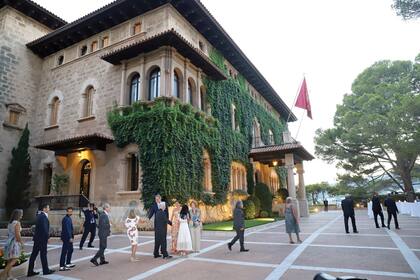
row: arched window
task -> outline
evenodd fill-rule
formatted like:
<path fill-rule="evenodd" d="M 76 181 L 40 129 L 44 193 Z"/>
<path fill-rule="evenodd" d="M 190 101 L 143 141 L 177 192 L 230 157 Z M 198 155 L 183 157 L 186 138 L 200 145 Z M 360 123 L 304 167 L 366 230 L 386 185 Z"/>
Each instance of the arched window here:
<path fill-rule="evenodd" d="M 139 74 L 135 74 L 131 80 L 130 86 L 129 105 L 131 105 L 135 102 L 139 101 L 140 99 L 140 76 Z"/>
<path fill-rule="evenodd" d="M 160 70 L 159 68 L 155 68 L 150 74 L 149 81 L 149 100 L 153 100 L 159 96 L 160 88 Z"/>
<path fill-rule="evenodd" d="M 274 145 L 274 136 L 272 131 L 270 129 L 269 131 L 269 139 L 268 140 L 270 145 Z"/>
<path fill-rule="evenodd" d="M 252 135 L 253 137 L 252 142 L 254 147 L 258 147 L 262 144 L 260 132 L 260 126 L 257 119 L 254 119 L 253 124 L 252 131 Z"/>
<path fill-rule="evenodd" d="M 174 70 L 173 83 L 173 87 L 172 96 L 178 98 L 180 98 L 180 81 L 178 73 L 175 71 Z"/>
<path fill-rule="evenodd" d="M 231 177 L 230 186 L 230 191 L 239 190 L 237 189 L 246 191 L 247 189 L 246 167 L 241 163 L 237 162 L 232 162 L 231 165 L 231 174 L 230 179 Z"/>
<path fill-rule="evenodd" d="M 57 125 L 58 117 L 58 113 L 60 102 L 59 98 L 58 97 L 54 97 L 50 105 L 51 110 L 50 115 L 50 126 Z"/>
<path fill-rule="evenodd" d="M 232 129 L 239 132 L 239 123 L 237 110 L 235 105 L 233 103 L 231 106 L 231 113 L 232 125 Z"/>
<path fill-rule="evenodd" d="M 193 92 L 194 88 L 191 80 L 188 80 L 187 97 L 187 102 L 192 105 L 193 105 Z"/>
<path fill-rule="evenodd" d="M 206 111 L 206 98 L 205 89 L 202 85 L 202 87 L 200 87 L 200 108 L 202 111 Z"/>
<path fill-rule="evenodd" d="M 210 157 L 207 151 L 204 151 L 203 159 L 204 171 L 204 190 L 207 192 L 211 192 L 212 190 L 211 171 L 211 164 Z"/>
<path fill-rule="evenodd" d="M 95 91 L 93 87 L 91 86 L 89 86 L 83 95 L 84 99 L 83 110 L 83 116 L 81 117 L 88 117 L 93 115 L 93 96 Z"/>

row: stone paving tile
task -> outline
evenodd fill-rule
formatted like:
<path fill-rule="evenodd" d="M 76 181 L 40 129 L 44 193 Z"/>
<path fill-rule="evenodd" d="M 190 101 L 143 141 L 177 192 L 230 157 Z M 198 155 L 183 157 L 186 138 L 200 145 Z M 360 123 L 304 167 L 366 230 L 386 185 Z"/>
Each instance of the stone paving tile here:
<path fill-rule="evenodd" d="M 314 271 L 303 270 L 289 269 L 283 276 L 281 279 L 284 280 L 313 279 L 313 277 L 318 273 L 323 271 L 318 271 L 314 270 Z M 410 278 L 404 278 L 406 277 L 385 276 L 367 275 L 352 273 L 344 273 L 328 272 L 327 274 L 338 277 L 339 276 L 347 276 L 360 277 L 361 279 L 378 280 L 406 280 Z"/>
<path fill-rule="evenodd" d="M 303 253 L 294 263 L 296 265 L 312 266 L 338 268 L 371 270 L 397 272 L 412 273 L 412 271 L 400 252 L 396 250 L 383 250 L 361 249 L 346 248 L 340 249 L 334 248 L 308 247 Z"/>
<path fill-rule="evenodd" d="M 234 279 L 249 280 L 264 279 L 273 269 L 271 268 L 232 265 L 227 264 L 203 262 L 201 261 L 190 261 L 188 260 L 181 263 L 176 266 L 154 275 L 146 279 L 155 280 L 180 279 L 196 280 L 211 279 Z M 190 271 L 195 272 L 186 274 L 185 271 Z"/>
<path fill-rule="evenodd" d="M 222 246 L 216 249 L 199 256 L 205 258 L 209 258 L 221 260 L 229 260 L 247 262 L 255 262 L 269 264 L 279 264 L 295 247 L 292 245 L 277 245 L 275 246 L 269 245 L 249 244 L 245 243 L 246 248 L 251 250 L 248 252 L 239 252 L 239 245 L 235 244 L 232 248 L 232 252 L 228 250 L 227 246 Z"/>
<path fill-rule="evenodd" d="M 289 238 L 287 234 L 283 231 L 284 232 L 274 233 L 258 233 L 252 234 L 246 237 L 245 240 L 245 244 L 247 241 L 260 242 L 268 242 L 283 243 L 287 243 L 289 242 Z M 302 241 L 306 239 L 310 234 L 305 233 L 307 234 L 300 234 L 301 239 Z M 294 233 L 292 236 L 294 241 L 296 241 L 296 236 Z"/>
<path fill-rule="evenodd" d="M 420 237 L 401 237 L 401 238 L 407 245 L 410 249 L 420 249 Z"/>
<path fill-rule="evenodd" d="M 138 252 L 148 253 L 152 254 L 154 250 L 154 243 L 155 242 L 147 244 L 138 246 Z M 201 241 L 201 249 L 204 249 L 212 245 L 216 244 L 216 242 L 211 242 Z M 169 254 L 171 251 L 170 252 L 171 247 L 170 244 L 171 244 L 169 239 L 167 242 L 168 250 Z M 127 249 L 128 252 L 131 249 Z"/>
<path fill-rule="evenodd" d="M 358 246 L 379 247 L 389 247 L 396 248 L 395 244 L 390 237 L 386 236 L 366 236 L 355 234 L 350 235 L 320 235 L 311 243 L 316 244 L 340 245 L 351 246 Z"/>

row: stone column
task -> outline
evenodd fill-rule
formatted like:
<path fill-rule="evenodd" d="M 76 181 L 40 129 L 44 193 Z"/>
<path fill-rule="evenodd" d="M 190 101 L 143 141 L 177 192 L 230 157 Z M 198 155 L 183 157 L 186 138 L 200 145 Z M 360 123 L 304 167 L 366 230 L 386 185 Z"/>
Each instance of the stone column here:
<path fill-rule="evenodd" d="M 200 110 L 204 111 L 202 107 L 201 109 L 201 98 L 200 89 L 200 85 L 201 69 L 198 69 L 196 75 L 196 96 L 194 100 L 195 104 L 195 107 Z"/>
<path fill-rule="evenodd" d="M 285 157 L 285 166 L 287 170 L 287 186 L 289 194 L 289 197 L 291 197 L 298 212 L 298 217 L 300 214 L 299 207 L 299 203 L 297 199 L 296 198 L 296 189 L 294 177 L 294 170 L 293 172 L 294 166 L 294 158 L 293 154 L 286 154 Z"/>
<path fill-rule="evenodd" d="M 182 97 L 181 97 L 184 103 L 188 103 L 187 97 L 188 83 L 188 73 L 187 68 L 189 61 L 190 60 L 186 59 L 184 61 L 184 69 L 182 84 L 183 82 L 182 89 L 182 93 L 183 93 Z"/>
<path fill-rule="evenodd" d="M 127 101 L 126 103 L 126 75 L 127 63 L 125 62 L 122 63 L 121 81 L 120 96 L 120 106 L 122 106 L 126 105 Z M 86 97 L 85 95 L 84 98 Z M 83 109 L 84 111 L 84 108 Z"/>
<path fill-rule="evenodd" d="M 299 181 L 299 186 L 297 196 L 299 203 L 301 217 L 307 217 L 309 216 L 308 201 L 307 203 L 306 188 L 304 182 L 304 175 L 303 163 L 298 163 L 296 165 Z"/>
<path fill-rule="evenodd" d="M 144 101 L 148 100 L 148 77 L 146 77 L 146 72 L 145 57 L 143 56 L 139 58 L 140 66 L 139 67 L 140 71 L 140 100 Z"/>

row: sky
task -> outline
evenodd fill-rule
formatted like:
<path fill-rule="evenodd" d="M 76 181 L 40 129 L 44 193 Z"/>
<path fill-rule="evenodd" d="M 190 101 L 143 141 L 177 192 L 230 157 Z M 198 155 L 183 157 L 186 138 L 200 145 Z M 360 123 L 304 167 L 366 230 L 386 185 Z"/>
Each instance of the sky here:
<path fill-rule="evenodd" d="M 308 151 L 314 154 L 314 139 L 316 128 L 326 129 L 332 127 L 336 106 L 342 102 L 343 95 L 351 92 L 351 84 L 362 71 L 377 61 L 386 59 L 393 60 L 413 60 L 420 51 L 420 20 L 406 22 L 396 15 L 391 6 L 393 0 L 354 0 L 350 1 L 338 0 L 295 0 L 291 1 L 281 0 L 200 0 L 269 82 L 289 107 L 291 107 L 304 75 L 307 81 L 312 109 L 313 120 L 308 119 L 302 109 L 292 108 L 299 120 L 289 125 L 293 137 L 300 141 Z M 73 21 L 111 2 L 110 0 L 34 0 L 39 4 L 67 21 Z M 334 164 L 326 163 L 319 159 L 304 163 L 305 171 L 305 183 L 309 184 L 326 181 L 334 184 L 338 171 Z M 301 126 L 297 135 L 301 118 Z"/>

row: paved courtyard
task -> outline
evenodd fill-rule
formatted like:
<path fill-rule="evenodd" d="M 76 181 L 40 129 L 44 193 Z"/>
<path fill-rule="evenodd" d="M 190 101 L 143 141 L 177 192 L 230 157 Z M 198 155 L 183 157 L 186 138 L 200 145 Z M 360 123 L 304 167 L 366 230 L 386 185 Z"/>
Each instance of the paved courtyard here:
<path fill-rule="evenodd" d="M 359 234 L 345 234 L 341 212 L 331 211 L 316 214 L 302 220 L 301 227 L 303 244 L 290 245 L 284 229 L 284 222 L 279 222 L 255 228 L 246 231 L 246 246 L 251 251 L 247 253 L 239 253 L 239 247 L 236 243 L 231 252 L 227 250 L 226 242 L 232 238 L 233 233 L 217 232 L 203 232 L 201 252 L 187 257 L 175 257 L 170 260 L 156 259 L 152 258 L 153 244 L 153 232 L 140 233 L 139 255 L 141 262 L 129 263 L 130 248 L 125 235 L 114 235 L 110 238 L 106 258 L 111 264 L 95 267 L 88 261 L 96 252 L 97 248 L 79 250 L 76 246 L 72 261 L 77 265 L 72 271 L 62 272 L 47 276 L 32 277 L 31 279 L 61 279 L 66 280 L 89 279 L 172 279 L 176 278 L 197 279 L 312 279 L 315 274 L 321 271 L 336 275 L 350 275 L 364 277 L 370 279 L 420 279 L 420 218 L 399 215 L 401 230 L 376 229 L 373 221 L 367 217 L 366 211 L 358 211 L 356 215 Z M 49 246 L 48 260 L 51 268 L 58 269 L 59 256 L 61 247 L 58 239 L 53 239 Z M 30 252 L 30 241 L 28 241 L 26 250 Z M 97 239 L 93 245 L 98 246 Z M 40 270 L 40 262 L 36 266 Z"/>

